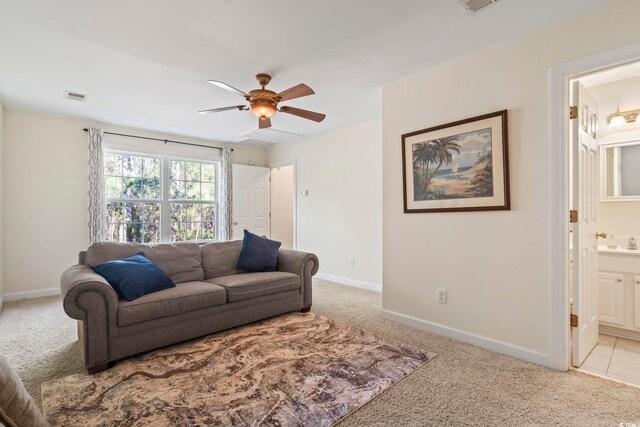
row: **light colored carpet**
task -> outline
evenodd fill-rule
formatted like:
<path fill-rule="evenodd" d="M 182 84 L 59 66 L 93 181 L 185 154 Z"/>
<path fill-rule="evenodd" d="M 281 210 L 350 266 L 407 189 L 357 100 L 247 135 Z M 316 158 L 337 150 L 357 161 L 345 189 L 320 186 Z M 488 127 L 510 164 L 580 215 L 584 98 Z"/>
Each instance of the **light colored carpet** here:
<path fill-rule="evenodd" d="M 435 355 L 394 341 L 383 340 L 368 331 L 311 312 L 307 313 L 291 313 L 129 358 L 96 375 L 78 374 L 45 382 L 42 386 L 43 405 L 49 422 L 56 426 L 118 426 L 133 425 L 176 426 L 192 425 L 239 426 L 273 425 L 282 427 L 308 425 L 329 427 L 434 357 Z"/>
<path fill-rule="evenodd" d="M 581 426 L 616 426 L 623 422 L 640 424 L 640 389 L 575 371 L 564 373 L 551 370 L 477 347 L 392 322 L 381 317 L 381 294 L 315 280 L 313 311 L 339 321 L 346 322 L 373 332 L 380 336 L 403 342 L 416 348 L 436 352 L 439 356 L 414 372 L 341 422 L 339 426 L 420 426 L 424 425 L 479 426 L 523 426 L 546 425 Z M 0 350 L 18 370 L 28 389 L 39 402 L 39 384 L 45 380 L 81 372 L 81 362 L 75 338 L 75 323 L 64 314 L 58 298 L 44 298 L 36 301 L 8 303 L 0 315 Z"/>

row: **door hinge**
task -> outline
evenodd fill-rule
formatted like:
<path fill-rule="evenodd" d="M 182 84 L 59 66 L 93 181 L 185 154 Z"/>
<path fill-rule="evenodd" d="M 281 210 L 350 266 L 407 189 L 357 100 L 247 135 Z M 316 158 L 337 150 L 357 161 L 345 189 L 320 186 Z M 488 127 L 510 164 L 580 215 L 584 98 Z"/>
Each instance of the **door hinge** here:
<path fill-rule="evenodd" d="M 570 314 L 570 326 L 573 327 L 578 327 L 579 321 L 578 315 L 576 314 Z"/>
<path fill-rule="evenodd" d="M 271 212 L 269 212 L 269 218 L 271 218 Z"/>
<path fill-rule="evenodd" d="M 570 223 L 577 223 L 578 221 L 578 211 L 576 210 L 570 210 Z"/>
<path fill-rule="evenodd" d="M 578 115 L 578 107 L 576 106 L 570 106 L 569 118 L 572 119 L 577 119 Z"/>

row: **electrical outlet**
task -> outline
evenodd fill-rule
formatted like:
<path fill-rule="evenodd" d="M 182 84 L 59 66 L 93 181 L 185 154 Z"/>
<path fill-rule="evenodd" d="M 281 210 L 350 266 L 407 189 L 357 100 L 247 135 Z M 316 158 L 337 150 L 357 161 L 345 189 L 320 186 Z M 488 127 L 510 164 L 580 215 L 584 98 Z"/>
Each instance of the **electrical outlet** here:
<path fill-rule="evenodd" d="M 349 266 L 350 268 L 354 268 L 355 266 L 355 260 L 354 258 L 350 258 L 349 261 Z"/>
<path fill-rule="evenodd" d="M 443 304 L 447 304 L 447 290 L 438 288 L 437 291 L 437 302 Z"/>

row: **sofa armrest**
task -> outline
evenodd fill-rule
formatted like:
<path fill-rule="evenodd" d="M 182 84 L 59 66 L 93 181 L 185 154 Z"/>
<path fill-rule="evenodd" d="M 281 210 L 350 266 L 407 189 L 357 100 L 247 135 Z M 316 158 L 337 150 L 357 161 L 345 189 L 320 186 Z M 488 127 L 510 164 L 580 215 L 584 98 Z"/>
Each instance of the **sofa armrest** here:
<path fill-rule="evenodd" d="M 287 249 L 280 249 L 278 255 L 278 271 L 282 271 L 297 274 L 301 277 L 303 297 L 303 308 L 309 308 L 312 304 L 312 276 L 317 273 L 319 266 L 319 260 L 315 254 L 299 251 Z"/>
<path fill-rule="evenodd" d="M 103 277 L 94 272 L 87 265 L 76 265 L 68 269 L 63 273 L 60 286 L 63 299 L 63 309 L 72 318 L 82 322 L 82 326 L 79 330 L 85 361 L 87 368 L 108 362 L 109 354 L 109 342 L 111 335 L 116 328 L 116 318 L 119 299 L 115 291 Z"/>
<path fill-rule="evenodd" d="M 91 314 L 91 304 L 98 301 L 106 303 L 115 316 L 119 299 L 116 292 L 109 284 L 106 279 L 96 273 L 89 267 L 85 265 L 76 265 L 68 269 L 63 273 L 60 286 L 63 299 L 65 312 L 72 318 L 83 321 L 87 320 L 87 316 Z M 84 294 L 89 294 L 89 298 L 83 298 Z"/>

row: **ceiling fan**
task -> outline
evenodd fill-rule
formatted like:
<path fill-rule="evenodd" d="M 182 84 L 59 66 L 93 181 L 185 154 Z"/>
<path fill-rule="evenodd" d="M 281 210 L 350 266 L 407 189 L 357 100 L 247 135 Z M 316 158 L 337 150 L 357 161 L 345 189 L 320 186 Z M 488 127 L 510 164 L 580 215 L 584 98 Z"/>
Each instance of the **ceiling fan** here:
<path fill-rule="evenodd" d="M 208 80 L 208 82 L 219 87 L 242 96 L 248 101 L 250 105 L 240 105 L 204 110 L 198 112 L 202 114 L 214 113 L 236 109 L 243 111 L 249 110 L 259 118 L 259 129 L 272 127 L 270 118 L 277 112 L 286 113 L 317 122 L 322 122 L 327 115 L 294 107 L 285 106 L 277 107 L 280 102 L 311 95 L 315 93 L 310 87 L 302 83 L 278 93 L 264 88 L 271 80 L 271 76 L 267 74 L 261 73 L 256 75 L 256 78 L 262 89 L 257 89 L 251 90 L 248 94 L 229 85 L 220 81 Z"/>

